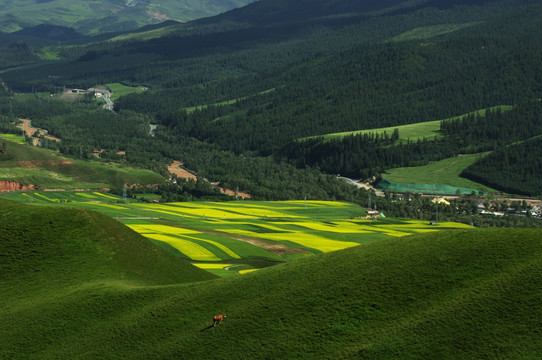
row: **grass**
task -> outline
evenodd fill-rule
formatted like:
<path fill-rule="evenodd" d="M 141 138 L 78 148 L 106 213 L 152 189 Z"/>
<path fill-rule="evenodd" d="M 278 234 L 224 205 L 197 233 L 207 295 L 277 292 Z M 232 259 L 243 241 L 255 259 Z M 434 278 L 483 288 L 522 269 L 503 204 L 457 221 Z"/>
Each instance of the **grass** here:
<path fill-rule="evenodd" d="M 0 201 L 0 217 L 13 220 L 0 222 L 0 276 L 0 322 L 0 356 L 4 358 L 65 359 L 123 358 L 128 359 L 171 358 L 209 359 L 226 358 L 291 358 L 376 359 L 539 358 L 542 353 L 541 322 L 542 314 L 540 276 L 542 270 L 540 229 L 485 229 L 444 231 L 385 240 L 294 261 L 238 276 L 204 280 L 202 273 L 162 251 L 132 232 L 127 232 L 117 223 L 95 213 L 57 208 L 45 209 Z M 212 316 L 221 313 L 228 315 L 222 324 L 212 327 Z"/>
<path fill-rule="evenodd" d="M 496 190 L 472 181 L 459 176 L 463 170 L 474 163 L 478 159 L 487 155 L 489 153 L 475 154 L 463 155 L 438 161 L 424 166 L 414 167 L 395 168 L 387 171 L 382 177 L 393 183 L 416 184 L 443 184 L 458 187 L 462 187 L 491 192 L 497 192 Z"/>
<path fill-rule="evenodd" d="M 174 26 L 168 26 L 150 30 L 138 31 L 133 32 L 120 35 L 109 40 L 111 41 L 116 41 L 137 40 L 142 41 L 149 40 L 162 37 L 174 32 L 177 30 L 177 27 L 173 25 Z"/>
<path fill-rule="evenodd" d="M 347 136 L 363 134 L 382 134 L 387 133 L 390 137 L 395 129 L 399 130 L 399 142 L 414 141 L 424 139 L 432 139 L 440 137 L 440 125 L 442 121 L 458 119 L 471 115 L 485 116 L 487 111 L 500 109 L 503 111 L 510 111 L 514 106 L 505 105 L 501 105 L 479 110 L 462 115 L 446 119 L 412 124 L 380 128 L 343 132 L 322 135 L 324 139 L 339 139 Z M 321 137 L 322 136 L 310 136 L 299 140 Z"/>
<path fill-rule="evenodd" d="M 6 180 L 19 182 L 25 185 L 32 184 L 41 188 L 70 190 L 77 189 L 95 189 L 121 187 L 125 184 L 156 184 L 162 182 L 163 178 L 159 174 L 146 170 L 128 167 L 112 163 L 104 163 L 80 160 L 65 157 L 58 153 L 50 150 L 23 145 L 12 142 L 6 142 L 6 148 L 10 159 L 0 162 L 0 180 Z"/>
<path fill-rule="evenodd" d="M 138 93 L 143 92 L 145 88 L 143 87 L 137 87 L 127 86 L 120 83 L 110 83 L 105 85 L 110 89 L 112 93 L 111 98 L 112 102 L 116 100 L 122 96 L 133 93 Z"/>
<path fill-rule="evenodd" d="M 479 22 L 471 22 L 473 23 L 451 24 L 443 24 L 427 26 L 419 27 L 408 31 L 394 37 L 390 41 L 398 41 L 421 40 L 430 39 L 438 36 L 443 35 L 457 31 L 462 29 L 468 27 L 480 24 Z"/>
<path fill-rule="evenodd" d="M 187 112 L 186 113 L 190 114 L 197 110 L 202 110 L 206 109 L 211 106 L 220 106 L 236 104 L 237 102 L 242 101 L 251 97 L 255 96 L 264 95 L 272 92 L 276 90 L 277 89 L 273 88 L 271 89 L 265 90 L 258 93 L 257 94 L 229 100 L 224 101 L 211 104 L 207 104 L 195 106 L 185 108 L 181 109 Z"/>

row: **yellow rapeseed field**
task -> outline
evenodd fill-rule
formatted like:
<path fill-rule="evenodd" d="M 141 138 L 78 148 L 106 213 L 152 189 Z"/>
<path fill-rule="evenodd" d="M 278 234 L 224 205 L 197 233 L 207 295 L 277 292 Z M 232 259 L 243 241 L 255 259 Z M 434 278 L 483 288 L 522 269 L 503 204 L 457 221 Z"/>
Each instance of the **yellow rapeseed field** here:
<path fill-rule="evenodd" d="M 174 235 L 200 234 L 200 232 L 194 230 L 178 227 L 164 225 L 152 224 L 133 224 L 129 225 L 126 225 L 135 231 L 142 234 L 151 233 L 158 233 Z"/>
<path fill-rule="evenodd" d="M 164 225 L 150 224 L 133 224 L 129 225 L 126 225 L 135 231 L 145 236 L 152 234 L 171 235 L 175 235 L 175 239 L 179 238 L 188 241 L 196 240 L 197 241 L 202 241 L 210 244 L 220 249 L 233 258 L 240 259 L 241 257 L 230 249 L 224 245 L 218 242 L 198 237 L 190 236 L 191 235 L 196 235 L 201 234 L 201 232 L 189 229 L 183 228 Z"/>
<path fill-rule="evenodd" d="M 223 269 L 227 267 L 232 266 L 232 264 L 212 263 L 193 263 L 191 264 L 199 268 L 208 270 L 209 269 Z"/>
<path fill-rule="evenodd" d="M 247 269 L 245 270 L 241 270 L 237 272 L 240 274 L 245 274 L 253 272 L 260 270 L 261 269 Z"/>
<path fill-rule="evenodd" d="M 119 210 L 127 210 L 127 208 L 122 206 L 110 204 L 98 203 L 92 203 L 92 205 L 93 205 L 99 206 L 106 207 Z"/>
<path fill-rule="evenodd" d="M 283 223 L 288 224 L 299 226 L 313 230 L 318 231 L 337 233 L 369 233 L 373 231 L 364 230 L 354 226 L 350 223 L 350 227 L 340 223 L 335 223 L 336 226 L 323 223 L 314 222 L 310 222 L 297 222 Z"/>
<path fill-rule="evenodd" d="M 87 193 L 77 192 L 76 191 L 76 195 L 82 197 L 92 199 L 96 199 L 96 197 Z"/>
<path fill-rule="evenodd" d="M 52 199 L 42 194 L 36 192 L 32 193 L 36 196 L 40 197 L 46 200 L 53 202 L 58 202 L 58 200 L 56 199 Z"/>
<path fill-rule="evenodd" d="M 97 192 L 94 192 L 92 193 L 101 197 L 107 198 L 108 199 L 117 200 L 118 198 L 113 196 Z"/>
<path fill-rule="evenodd" d="M 192 239 L 200 241 L 203 241 L 212 245 L 220 249 L 226 253 L 233 258 L 240 259 L 241 257 L 230 249 L 224 245 L 215 241 L 210 240 L 206 239 L 198 238 L 190 236 L 182 236 L 186 239 Z"/>
<path fill-rule="evenodd" d="M 172 246 L 188 257 L 193 260 L 202 261 L 220 261 L 220 259 L 210 251 L 199 245 L 189 240 L 179 238 L 171 236 L 160 234 L 144 234 L 144 236 L 148 238 L 165 242 Z"/>

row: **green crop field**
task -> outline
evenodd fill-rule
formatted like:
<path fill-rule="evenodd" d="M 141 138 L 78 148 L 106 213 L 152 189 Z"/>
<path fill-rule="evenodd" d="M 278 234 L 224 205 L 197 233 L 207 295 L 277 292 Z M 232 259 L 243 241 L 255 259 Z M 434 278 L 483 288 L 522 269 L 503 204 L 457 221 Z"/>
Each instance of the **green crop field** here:
<path fill-rule="evenodd" d="M 236 263 L 227 270 L 212 268 L 213 272 L 222 276 L 228 276 L 241 270 L 256 269 L 299 258 L 353 247 L 392 237 L 398 237 L 453 228 L 469 228 L 465 225 L 456 223 L 442 223 L 436 226 L 423 221 L 388 219 L 371 220 L 355 219 L 365 215 L 365 210 L 354 204 L 338 202 L 304 201 L 259 202 L 255 201 L 170 203 L 164 204 L 120 203 L 121 198 L 98 192 L 21 192 L 4 195 L 5 199 L 44 205 L 68 206 L 97 211 L 117 219 L 135 231 L 174 254 L 197 264 L 213 264 Z"/>
<path fill-rule="evenodd" d="M 24 144 L 24 140 L 22 136 L 21 135 L 11 134 L 1 134 L 0 132 L 0 139 L 6 140 L 17 144 Z"/>
<path fill-rule="evenodd" d="M 80 359 L 117 358 L 121 359 L 178 358 L 201 359 L 242 358 L 423 359 L 455 359 L 538 358 L 542 352 L 540 332 L 542 315 L 540 274 L 542 270 L 540 229 L 473 229 L 441 231 L 404 237 L 389 236 L 384 240 L 291 261 L 254 272 L 240 271 L 243 276 L 234 276 L 225 269 L 239 267 L 235 261 L 201 262 L 195 267 L 114 220 L 94 212 L 70 208 L 31 206 L 0 199 L 0 219 L 10 221 L 0 221 L 0 303 L 0 357 L 8 359 Z M 417 229 L 419 224 L 390 220 L 390 228 Z M 302 224 L 327 233 L 331 223 Z M 212 327 L 212 317 L 220 313 L 228 315 L 220 325 Z M 296 209 L 299 217 L 284 226 L 299 227 L 301 209 Z M 209 272 L 225 272 L 231 276 L 219 278 Z M 292 205 L 276 203 L 274 208 Z"/>
<path fill-rule="evenodd" d="M 388 170 L 382 177 L 392 183 L 415 184 L 440 184 L 449 185 L 455 187 L 459 187 L 470 188 L 478 191 L 481 190 L 485 192 L 498 192 L 498 191 L 483 185 L 461 177 L 459 175 L 464 169 L 472 164 L 478 159 L 487 155 L 488 153 L 476 154 L 463 155 L 438 161 L 424 166 L 399 168 Z"/>
<path fill-rule="evenodd" d="M 409 140 L 414 141 L 425 138 L 430 139 L 439 138 L 440 124 L 443 120 L 458 119 L 470 115 L 474 115 L 485 116 L 485 113 L 489 110 L 501 109 L 503 111 L 509 111 L 514 107 L 507 105 L 501 105 L 483 109 L 462 115 L 446 119 L 399 126 L 363 130 L 335 133 L 323 135 L 324 139 L 341 138 L 345 136 L 363 134 L 382 134 L 386 133 L 391 136 L 391 135 L 395 129 L 399 130 L 399 141 L 405 142 Z M 319 136 L 311 136 L 300 140 L 315 138 Z"/>

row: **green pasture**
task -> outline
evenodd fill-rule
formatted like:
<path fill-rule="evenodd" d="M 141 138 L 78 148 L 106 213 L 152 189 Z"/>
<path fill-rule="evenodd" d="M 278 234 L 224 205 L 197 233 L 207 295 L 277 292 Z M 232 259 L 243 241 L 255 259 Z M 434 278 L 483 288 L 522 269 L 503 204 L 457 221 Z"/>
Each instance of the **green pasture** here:
<path fill-rule="evenodd" d="M 450 24 L 442 24 L 419 27 L 405 32 L 392 38 L 391 41 L 423 40 L 450 33 L 460 30 L 467 27 L 473 26 L 479 24 L 479 22 L 470 22 L 472 23 Z"/>
<path fill-rule="evenodd" d="M 414 141 L 424 139 L 432 139 L 440 137 L 440 125 L 442 121 L 459 119 L 471 115 L 485 116 L 487 111 L 500 109 L 503 111 L 510 111 L 514 106 L 505 105 L 501 105 L 475 111 L 466 114 L 453 117 L 447 119 L 431 121 L 406 125 L 378 128 L 344 132 L 334 133 L 317 136 L 313 136 L 300 139 L 301 141 L 307 139 L 322 137 L 325 139 L 331 139 L 342 138 L 346 136 L 365 134 L 377 134 L 382 135 L 386 132 L 390 137 L 396 128 L 399 130 L 399 142 Z"/>
<path fill-rule="evenodd" d="M 112 41 L 138 40 L 140 41 L 149 40 L 165 36 L 176 31 L 176 26 L 169 26 L 161 28 L 143 31 L 139 31 L 127 33 L 115 37 L 109 40 Z"/>
<path fill-rule="evenodd" d="M 195 263 L 218 264 L 236 264 L 226 270 L 213 268 L 213 273 L 223 276 L 228 276 L 235 272 L 266 267 L 285 261 L 350 248 L 384 239 L 453 228 L 466 228 L 463 224 L 443 223 L 436 226 L 424 221 L 393 219 L 366 220 L 358 219 L 366 214 L 364 209 L 352 203 L 319 201 L 274 201 L 270 202 L 248 201 L 167 203 L 153 204 L 134 202 L 122 203 L 121 198 L 102 192 L 21 192 L 5 195 L 6 199 L 44 205 L 65 206 L 97 211 L 120 221 L 136 232 L 146 237 L 175 255 Z"/>
<path fill-rule="evenodd" d="M 497 192 L 496 190 L 465 178 L 460 177 L 460 173 L 466 168 L 471 165 L 477 160 L 489 154 L 487 151 L 486 153 L 462 155 L 434 162 L 425 166 L 397 168 L 385 171 L 387 172 L 381 176 L 392 183 L 413 184 L 442 184 L 457 187 L 469 188 L 477 191 L 481 190 L 485 192 Z"/>
<path fill-rule="evenodd" d="M 253 272 L 239 261 L 206 262 L 181 260 L 165 250 L 168 245 L 156 246 L 118 222 L 99 213 L 55 206 L 44 208 L 0 200 L 0 219 L 10 218 L 0 222 L 0 276 L 0 322 L 0 359 L 215 359 L 219 358 L 320 359 L 456 359 L 538 359 L 542 341 L 538 332 L 542 315 L 540 277 L 542 267 L 540 229 L 470 229 L 419 234 L 407 238 L 388 236 L 386 240 L 288 262 Z M 380 227 L 397 230 L 420 229 L 417 222 L 395 219 L 383 221 Z M 353 219 L 339 220 L 367 230 L 373 222 Z M 212 327 L 212 315 L 227 314 L 227 318 L 219 325 Z M 216 353 L 216 344 L 228 344 Z M 140 225 L 153 223 L 137 220 Z"/>
<path fill-rule="evenodd" d="M 32 185 L 38 184 L 43 188 L 73 189 L 88 188 L 102 188 L 110 186 L 106 183 L 99 183 L 82 181 L 72 176 L 57 173 L 53 171 L 37 168 L 4 168 L 0 167 L 0 180 L 7 181 L 16 181 L 25 185 L 34 184 Z"/>
<path fill-rule="evenodd" d="M 112 102 L 116 100 L 122 96 L 133 93 L 140 93 L 144 91 L 144 87 L 139 87 L 127 86 L 123 84 L 119 83 L 110 83 L 105 85 L 110 89 L 112 93 L 111 98 Z"/>

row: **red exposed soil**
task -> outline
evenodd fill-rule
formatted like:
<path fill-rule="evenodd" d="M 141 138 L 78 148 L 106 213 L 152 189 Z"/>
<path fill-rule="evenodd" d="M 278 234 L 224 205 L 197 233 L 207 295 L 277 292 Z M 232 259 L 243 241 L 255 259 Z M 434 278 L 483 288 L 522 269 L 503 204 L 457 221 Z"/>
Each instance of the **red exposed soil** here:
<path fill-rule="evenodd" d="M 13 164 L 17 167 L 24 168 L 41 168 L 45 166 L 43 165 L 72 165 L 73 163 L 72 161 L 64 160 L 34 160 L 30 161 L 20 161 Z"/>
<path fill-rule="evenodd" d="M 30 184 L 31 185 L 22 185 L 21 183 L 17 182 L 4 181 L 0 181 L 0 192 L 22 191 L 35 190 L 37 190 L 35 186 Z"/>

